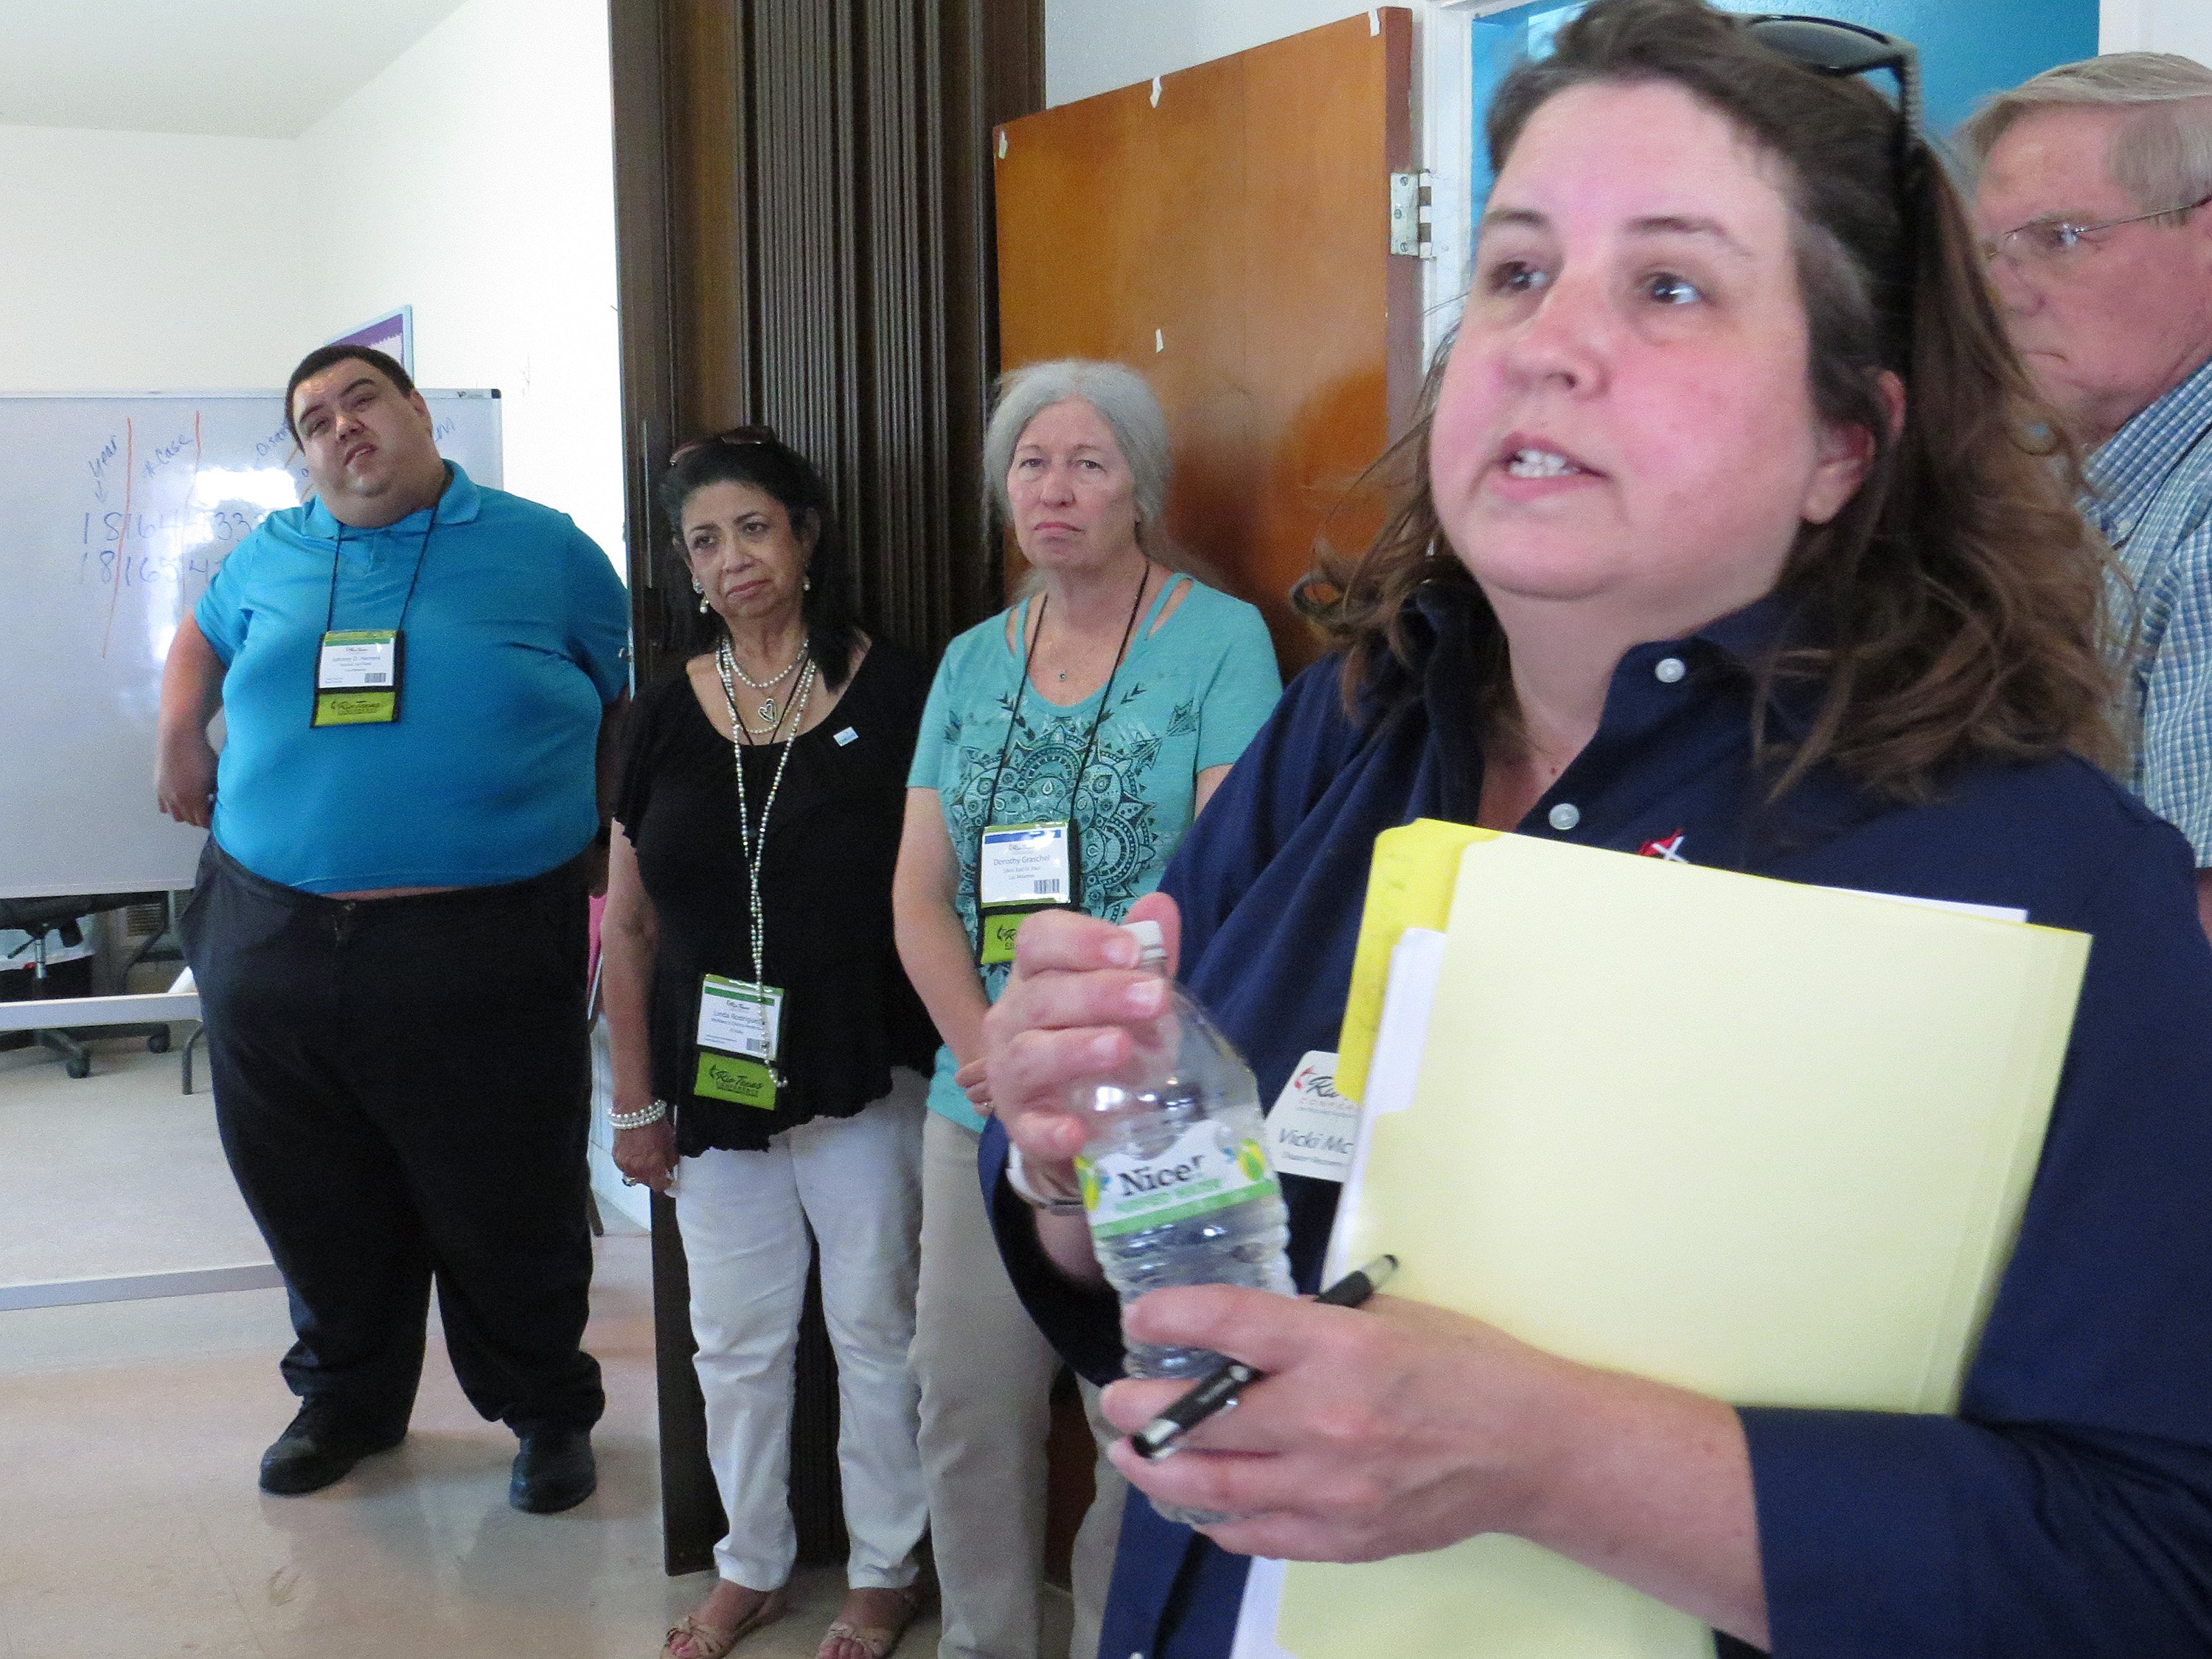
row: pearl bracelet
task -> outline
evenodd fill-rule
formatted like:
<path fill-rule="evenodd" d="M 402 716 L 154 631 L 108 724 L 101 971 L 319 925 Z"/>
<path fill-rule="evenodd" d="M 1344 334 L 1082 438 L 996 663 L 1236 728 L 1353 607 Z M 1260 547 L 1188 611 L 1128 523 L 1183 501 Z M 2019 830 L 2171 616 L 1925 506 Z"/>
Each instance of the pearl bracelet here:
<path fill-rule="evenodd" d="M 669 1108 L 666 1102 L 656 1099 L 647 1107 L 633 1113 L 611 1111 L 608 1121 L 617 1130 L 631 1130 L 646 1127 L 668 1116 Z"/>
<path fill-rule="evenodd" d="M 1006 1171 L 1008 1185 L 1027 1205 L 1046 1214 L 1079 1215 L 1086 1212 L 1079 1188 L 1063 1188 L 1042 1192 L 1031 1184 L 1020 1148 L 1010 1146 Z"/>

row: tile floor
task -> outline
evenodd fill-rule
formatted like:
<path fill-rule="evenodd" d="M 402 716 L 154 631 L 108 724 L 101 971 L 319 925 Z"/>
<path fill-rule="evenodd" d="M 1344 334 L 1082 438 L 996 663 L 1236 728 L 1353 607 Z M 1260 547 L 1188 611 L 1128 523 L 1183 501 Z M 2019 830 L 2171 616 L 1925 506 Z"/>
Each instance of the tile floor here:
<path fill-rule="evenodd" d="M 274 1364 L 289 1336 L 281 1291 L 255 1291 L 0 1313 L 0 1659 L 412 1659 L 412 1656 L 652 1659 L 664 1628 L 705 1595 L 707 1577 L 667 1579 L 660 1567 L 648 1240 L 621 1231 L 601 1240 L 588 1345 L 605 1367 L 611 1406 L 598 1435 L 600 1491 L 566 1516 L 526 1517 L 503 1501 L 512 1437 L 477 1418 L 458 1392 L 435 1336 L 409 1441 L 324 1492 L 289 1499 L 261 1496 L 252 1480 L 257 1457 L 293 1410 Z M 97 1070 L 120 1081 L 106 1091 L 0 1054 L 0 1259 L 7 1272 L 161 1270 L 241 1260 L 204 1153 L 213 1139 L 205 1098 L 177 1096 L 175 1062 L 103 1044 Z M 741 1648 L 741 1659 L 805 1659 L 842 1595 L 842 1573 L 810 1569 L 799 1574 L 794 1613 Z M 932 1621 L 910 1632 L 902 1654 L 927 1659 L 938 1633 Z"/>
<path fill-rule="evenodd" d="M 196 1056 L 196 1095 L 179 1092 L 179 1054 L 149 1054 L 141 1042 L 115 1039 L 94 1043 L 94 1073 L 83 1079 L 68 1079 L 56 1057 L 35 1048 L 0 1052 L 0 1285 L 268 1261 L 268 1253 L 231 1180 L 217 1142 L 204 1054 Z"/>

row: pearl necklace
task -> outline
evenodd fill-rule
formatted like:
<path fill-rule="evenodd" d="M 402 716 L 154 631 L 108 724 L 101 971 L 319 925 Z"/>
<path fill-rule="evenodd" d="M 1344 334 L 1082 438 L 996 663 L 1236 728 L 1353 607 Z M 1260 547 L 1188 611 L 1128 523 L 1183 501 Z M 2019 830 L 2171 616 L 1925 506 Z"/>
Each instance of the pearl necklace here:
<path fill-rule="evenodd" d="M 785 668 L 765 680 L 756 680 L 744 670 L 726 637 L 718 647 L 718 665 L 724 665 L 722 677 L 726 685 L 732 671 L 738 680 L 757 691 L 768 694 L 792 675 L 807 656 L 805 640 Z M 772 731 L 778 724 L 782 710 L 773 695 L 765 696 L 755 714 L 754 722 Z M 732 709 L 734 714 L 733 688 L 729 688 L 732 693 Z"/>
<path fill-rule="evenodd" d="M 796 712 L 791 738 L 778 759 L 757 826 L 750 822 L 742 756 L 750 738 L 738 717 L 731 672 L 735 658 L 726 640 L 717 649 L 717 665 L 732 721 L 732 760 L 739 809 L 741 855 L 748 877 L 750 937 L 753 983 L 763 983 L 764 955 L 764 917 L 760 880 L 769 818 L 801 725 L 815 676 L 814 665 L 810 659 L 800 678 L 793 705 Z M 780 1068 L 771 1065 L 770 1071 L 782 1080 Z"/>

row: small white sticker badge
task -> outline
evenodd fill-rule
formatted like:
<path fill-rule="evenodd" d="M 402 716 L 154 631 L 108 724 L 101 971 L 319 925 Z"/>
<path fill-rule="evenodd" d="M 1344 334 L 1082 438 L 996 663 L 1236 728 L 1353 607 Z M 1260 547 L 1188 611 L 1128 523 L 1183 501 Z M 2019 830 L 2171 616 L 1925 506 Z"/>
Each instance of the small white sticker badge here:
<path fill-rule="evenodd" d="M 1357 1144 L 1359 1109 L 1338 1093 L 1333 1083 L 1339 1057 L 1334 1052 L 1310 1051 L 1300 1060 L 1267 1120 L 1268 1156 L 1276 1171 L 1341 1183 L 1349 1170 Z"/>

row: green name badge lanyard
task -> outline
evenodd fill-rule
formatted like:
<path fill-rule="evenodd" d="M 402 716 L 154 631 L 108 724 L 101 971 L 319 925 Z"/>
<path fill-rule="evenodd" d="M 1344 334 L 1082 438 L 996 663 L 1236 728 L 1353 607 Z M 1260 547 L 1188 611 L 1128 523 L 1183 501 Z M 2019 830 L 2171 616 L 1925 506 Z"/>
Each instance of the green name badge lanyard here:
<path fill-rule="evenodd" d="M 432 504 L 398 623 L 392 629 L 334 630 L 335 615 L 345 528 L 340 524 L 333 561 L 325 626 L 319 643 L 311 726 L 316 727 L 392 723 L 397 721 L 404 665 L 404 622 L 419 580 L 435 523 L 437 507 Z"/>
<path fill-rule="evenodd" d="M 1145 598 L 1151 572 L 1148 562 L 1070 787 L 1069 818 L 1004 825 L 994 822 L 1000 787 L 1021 720 L 1021 709 L 1050 596 L 1039 597 L 1036 626 L 1024 657 L 1008 730 L 994 774 L 976 851 L 974 888 L 978 905 L 977 962 L 985 967 L 1012 962 L 1018 930 L 1027 915 L 1061 905 L 1083 906 L 1080 832 L 1074 820 L 1083 782 L 1095 754 L 1099 732 L 1110 705 L 1112 689 Z"/>
<path fill-rule="evenodd" d="M 736 980 L 709 974 L 703 977 L 697 1027 L 697 1057 L 693 1089 L 697 1096 L 765 1110 L 774 1110 L 785 1078 L 778 1060 L 785 991 L 763 982 L 764 915 L 761 896 L 761 874 L 769 817 L 793 749 L 816 676 L 811 659 L 801 671 L 797 690 L 768 740 L 784 741 L 757 827 L 750 820 L 742 757 L 751 738 L 738 710 L 727 637 L 717 647 L 717 665 L 730 713 L 742 856 L 748 880 L 752 979 Z M 782 739 L 787 720 L 791 738 Z"/>
<path fill-rule="evenodd" d="M 990 826 L 981 835 L 977 869 L 977 888 L 981 921 L 981 962 L 987 964 L 1012 960 L 1014 935 L 1024 918 L 1037 909 L 1074 902 L 1079 890 L 1079 872 L 1076 866 L 1076 839 L 1067 820 L 1050 820 L 1026 824 Z"/>
<path fill-rule="evenodd" d="M 764 1109 L 774 1109 L 779 1078 L 776 1063 L 780 1044 L 783 993 L 780 988 L 708 974 L 703 979 L 698 1018 L 698 1057 L 694 1092 L 705 1097 Z"/>

